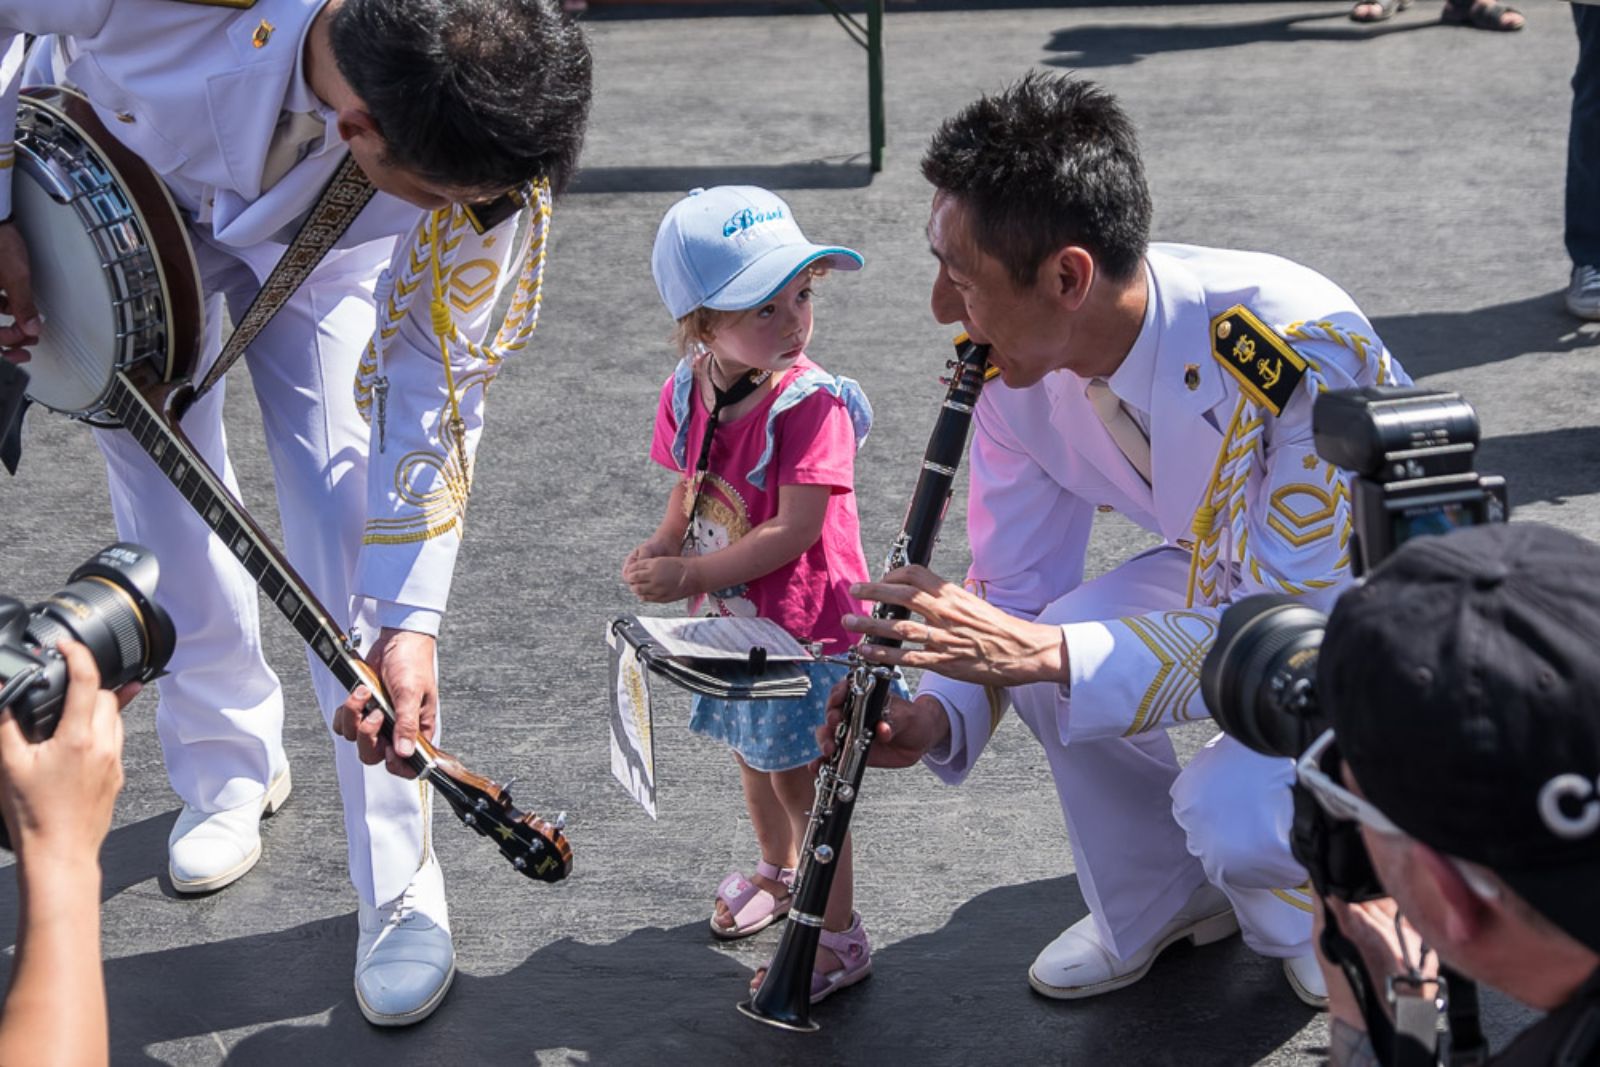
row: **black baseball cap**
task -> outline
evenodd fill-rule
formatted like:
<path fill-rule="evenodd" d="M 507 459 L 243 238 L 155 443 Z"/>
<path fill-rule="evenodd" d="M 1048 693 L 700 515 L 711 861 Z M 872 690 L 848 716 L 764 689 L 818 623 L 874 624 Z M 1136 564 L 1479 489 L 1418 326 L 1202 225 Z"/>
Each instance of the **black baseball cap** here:
<path fill-rule="evenodd" d="M 1409 540 L 1334 606 L 1319 657 L 1317 689 L 1333 721 L 1337 744 L 1368 799 L 1410 836 L 1431 848 L 1492 870 L 1539 913 L 1587 947 L 1600 952 L 1600 909 L 1595 902 L 1600 879 L 1600 546 L 1546 525 L 1517 523 L 1485 525 Z"/>

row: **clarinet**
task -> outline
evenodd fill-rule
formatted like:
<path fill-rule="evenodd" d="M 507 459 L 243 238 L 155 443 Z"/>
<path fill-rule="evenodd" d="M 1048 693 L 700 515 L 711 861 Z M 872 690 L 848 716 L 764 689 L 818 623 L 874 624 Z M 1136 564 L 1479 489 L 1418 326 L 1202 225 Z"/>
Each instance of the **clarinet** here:
<path fill-rule="evenodd" d="M 816 794 L 792 890 L 793 902 L 777 951 L 757 993 L 737 1006 L 745 1015 L 778 1028 L 809 1032 L 819 1028 L 810 1019 L 811 978 L 838 855 L 844 842 L 872 742 L 897 671 L 890 667 L 868 663 L 853 651 L 848 693 L 835 737 L 835 754 L 822 764 L 816 784 Z M 951 494 L 980 390 L 992 372 L 986 367 L 990 347 L 973 343 L 964 333 L 956 339 L 956 358 L 949 362 L 948 390 L 933 429 L 904 524 L 888 555 L 886 569 L 928 564 Z M 879 603 L 873 611 L 874 618 L 897 621 L 910 617 L 907 608 Z M 884 647 L 900 647 L 898 638 L 866 637 L 862 642 Z"/>

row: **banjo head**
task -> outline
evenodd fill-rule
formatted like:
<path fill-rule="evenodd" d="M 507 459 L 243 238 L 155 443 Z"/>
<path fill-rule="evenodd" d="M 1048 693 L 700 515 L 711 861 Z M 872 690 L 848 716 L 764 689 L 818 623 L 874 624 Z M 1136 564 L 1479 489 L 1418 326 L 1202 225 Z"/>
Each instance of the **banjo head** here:
<path fill-rule="evenodd" d="M 29 376 L 28 398 L 57 411 L 86 414 L 97 407 L 109 387 L 118 363 L 111 357 L 120 349 L 114 289 L 101 264 L 100 253 L 71 206 L 58 203 L 37 183 L 27 179 L 25 167 L 13 184 L 14 216 L 29 249 L 36 304 L 44 323 L 39 341 L 28 349 L 30 360 L 22 366 Z"/>
<path fill-rule="evenodd" d="M 12 183 L 14 220 L 28 246 L 35 301 L 43 320 L 40 340 L 30 348 L 28 399 L 57 411 L 86 419 L 100 414 L 116 373 L 147 364 L 161 382 L 188 376 L 193 370 L 200 335 L 201 301 L 198 273 L 182 220 L 159 178 L 104 130 L 86 100 L 66 89 L 25 89 L 19 101 L 15 166 Z"/>

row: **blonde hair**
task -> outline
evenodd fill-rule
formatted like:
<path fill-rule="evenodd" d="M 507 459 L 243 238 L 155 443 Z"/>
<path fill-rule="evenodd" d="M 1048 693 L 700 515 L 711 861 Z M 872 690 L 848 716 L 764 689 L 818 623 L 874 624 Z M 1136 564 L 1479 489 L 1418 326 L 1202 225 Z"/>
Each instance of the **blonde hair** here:
<path fill-rule="evenodd" d="M 677 320 L 672 339 L 673 344 L 680 356 L 688 356 L 700 346 L 708 344 L 714 336 L 717 328 L 737 320 L 752 311 L 755 307 L 738 310 L 718 310 L 701 306 L 692 310 Z M 829 273 L 828 267 L 813 263 L 805 268 L 811 280 L 819 279 Z"/>

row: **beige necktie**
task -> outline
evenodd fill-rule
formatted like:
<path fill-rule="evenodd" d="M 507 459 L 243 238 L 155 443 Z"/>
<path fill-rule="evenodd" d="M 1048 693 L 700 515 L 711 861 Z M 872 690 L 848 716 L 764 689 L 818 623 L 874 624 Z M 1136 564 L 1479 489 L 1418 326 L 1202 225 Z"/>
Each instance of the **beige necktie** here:
<path fill-rule="evenodd" d="M 326 136 L 326 120 L 317 114 L 285 111 L 281 113 L 266 154 L 263 166 L 262 191 L 270 189 L 312 150 Z"/>
<path fill-rule="evenodd" d="M 1104 379 L 1095 377 L 1086 385 L 1086 395 L 1099 418 L 1103 422 L 1114 442 L 1148 485 L 1151 481 L 1151 446 L 1148 438 Z"/>

